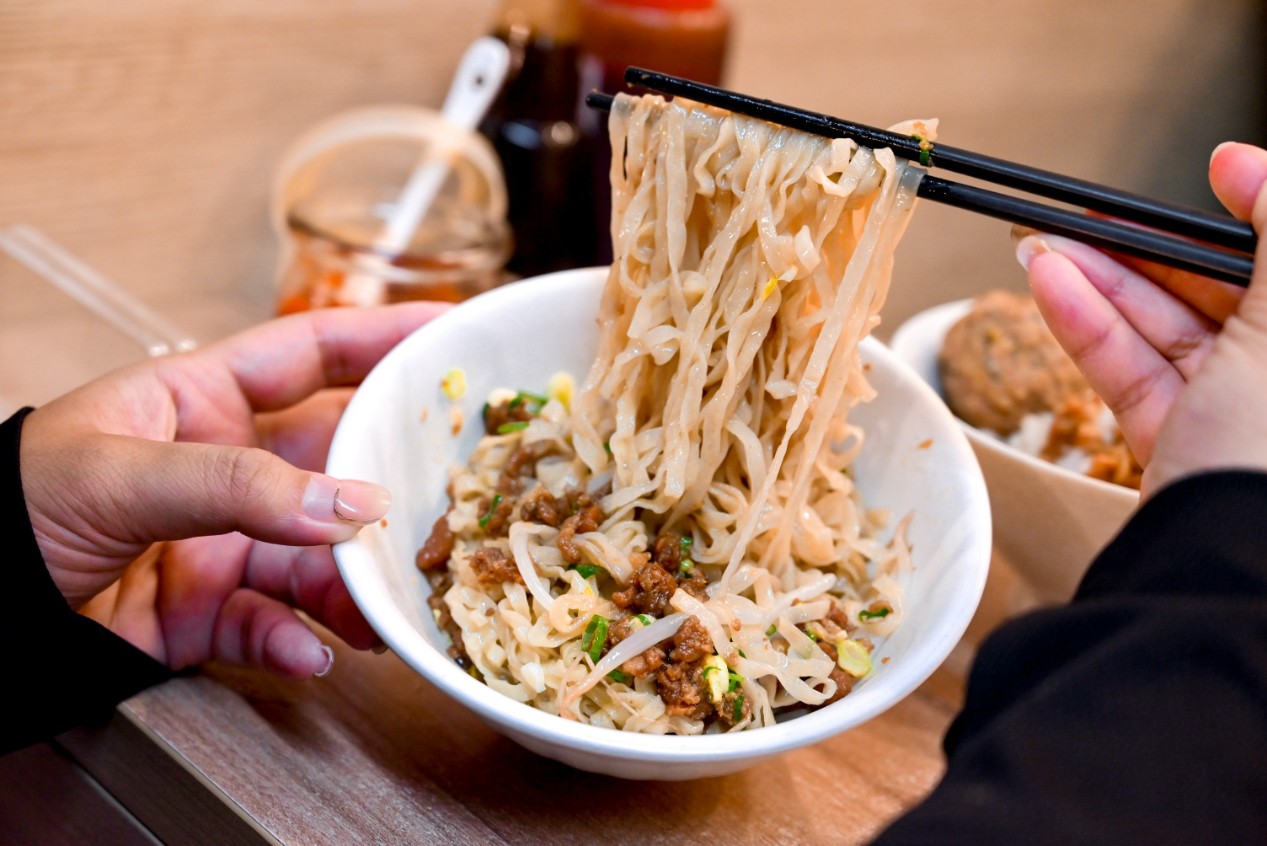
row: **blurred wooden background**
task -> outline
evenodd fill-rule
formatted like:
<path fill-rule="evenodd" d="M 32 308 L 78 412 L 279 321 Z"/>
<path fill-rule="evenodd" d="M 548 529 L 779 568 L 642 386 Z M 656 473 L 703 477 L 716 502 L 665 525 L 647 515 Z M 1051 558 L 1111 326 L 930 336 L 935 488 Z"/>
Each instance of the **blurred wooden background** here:
<path fill-rule="evenodd" d="M 439 106 L 459 54 L 492 19 L 497 0 L 109 0 L 0 0 L 0 225 L 31 223 L 205 341 L 270 315 L 276 247 L 265 214 L 271 174 L 285 148 L 305 127 L 349 107 L 398 102 Z M 940 117 L 945 142 L 1178 201 L 1212 207 L 1204 172 L 1208 152 L 1223 139 L 1267 141 L 1267 11 L 1259 0 L 1031 0 L 1017 2 L 908 0 L 899 6 L 838 0 L 728 0 L 738 19 L 727 81 L 736 89 L 881 126 L 909 117 Z M 0 408 L 44 401 L 114 365 L 140 357 L 141 350 L 8 258 L 0 257 Z M 925 203 L 902 245 L 882 336 L 920 308 L 992 287 L 1022 285 L 1005 225 Z M 122 820 L 82 774 L 40 748 L 4 760 L 0 812 L 6 843 L 19 834 L 12 813 L 60 830 L 21 842 L 152 843 Z"/>
<path fill-rule="evenodd" d="M 269 314 L 276 247 L 265 217 L 270 174 L 287 144 L 307 126 L 343 109 L 374 103 L 407 102 L 438 106 L 459 54 L 491 22 L 496 0 L 296 0 L 196 2 L 189 0 L 0 0 L 0 225 L 29 222 L 205 340 Z M 1210 148 L 1228 138 L 1264 141 L 1267 29 L 1263 3 L 1249 0 L 1032 0 L 1021 2 L 910 0 L 893 12 L 884 4 L 831 0 L 728 0 L 738 20 L 727 82 L 738 89 L 881 126 L 909 117 L 941 117 L 942 141 L 1167 198 L 1209 206 L 1203 171 Z M 15 402 L 38 402 L 137 352 L 11 260 L 0 256 L 4 302 L 0 322 L 0 393 Z M 903 244 L 882 335 L 922 307 L 996 285 L 1020 285 L 1005 225 L 924 204 Z"/>

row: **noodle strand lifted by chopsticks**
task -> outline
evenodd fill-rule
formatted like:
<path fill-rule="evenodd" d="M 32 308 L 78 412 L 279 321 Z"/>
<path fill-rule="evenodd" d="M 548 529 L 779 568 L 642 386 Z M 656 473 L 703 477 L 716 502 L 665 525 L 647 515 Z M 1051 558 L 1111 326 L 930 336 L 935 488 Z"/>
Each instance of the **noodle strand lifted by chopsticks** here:
<path fill-rule="evenodd" d="M 829 140 L 684 101 L 617 95 L 611 114 L 614 261 L 602 295 L 596 359 L 574 398 L 543 398 L 525 415 L 522 394 L 486 412 L 489 434 L 453 482 L 453 505 L 436 532 L 449 542 L 440 555 L 420 552 L 420 567 L 448 566 L 431 580 L 443 597 L 434 603 L 462 659 L 491 686 L 540 708 L 598 725 L 650 732 L 699 733 L 709 726 L 732 730 L 769 724 L 779 708 L 831 702 L 867 673 L 873 639 L 890 633 L 901 618 L 901 574 L 909 559 L 903 538 L 879 539 L 880 518 L 863 504 L 849 471 L 864 434 L 848 420 L 849 410 L 872 396 L 857 347 L 874 326 L 887 291 L 894 251 L 913 208 L 919 169 L 845 140 Z"/>
<path fill-rule="evenodd" d="M 612 467 L 617 491 L 655 483 L 646 494 L 619 506 L 669 514 L 668 524 L 694 514 L 723 486 L 743 487 L 748 438 L 774 449 L 761 473 L 763 484 L 747 494 L 744 518 L 728 530 L 707 523 L 699 528 L 732 570 L 745 555 L 777 569 L 801 551 L 794 544 L 797 517 L 810 501 L 824 472 L 814 466 L 830 439 L 843 439 L 848 408 L 870 396 L 857 356 L 857 345 L 874 326 L 888 287 L 893 251 L 909 217 L 919 171 L 899 164 L 888 150 L 872 151 L 698 106 L 619 95 L 612 111 L 613 240 L 616 258 L 601 305 L 599 355 L 581 391 L 573 414 L 575 450 L 595 474 Z M 657 433 L 654 449 L 634 449 L 635 433 Z M 797 241 L 814 245 L 802 252 Z"/>

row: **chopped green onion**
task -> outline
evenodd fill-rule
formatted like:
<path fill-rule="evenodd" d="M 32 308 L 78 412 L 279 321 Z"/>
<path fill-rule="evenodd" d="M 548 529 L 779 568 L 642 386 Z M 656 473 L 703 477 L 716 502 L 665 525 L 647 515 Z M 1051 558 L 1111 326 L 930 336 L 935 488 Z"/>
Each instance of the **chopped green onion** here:
<path fill-rule="evenodd" d="M 479 518 L 478 524 L 481 529 L 487 528 L 503 498 L 501 494 L 495 494 L 492 499 L 490 506 L 486 514 Z"/>
<path fill-rule="evenodd" d="M 679 572 L 683 575 L 690 575 L 695 566 L 695 562 L 691 558 L 691 553 L 693 545 L 693 537 L 689 535 L 679 537 L 679 551 L 680 555 Z"/>
<path fill-rule="evenodd" d="M 544 396 L 524 391 L 520 391 L 508 402 L 508 408 L 512 410 L 526 402 L 530 402 L 537 407 L 531 411 L 537 411 L 548 402 L 548 398 Z"/>
<path fill-rule="evenodd" d="M 732 670 L 728 670 L 728 692 L 734 692 L 739 688 L 743 681 L 743 677 Z"/>
<path fill-rule="evenodd" d="M 581 646 L 584 652 L 588 654 L 594 662 L 598 663 L 607 638 L 608 624 L 607 618 L 601 615 L 595 614 L 591 619 L 583 633 L 581 640 Z"/>
<path fill-rule="evenodd" d="M 919 163 L 927 168 L 931 163 L 931 153 L 934 145 L 928 140 L 917 134 L 913 134 L 911 138 L 919 143 Z"/>
<path fill-rule="evenodd" d="M 704 665 L 701 671 L 701 680 L 706 685 L 710 701 L 719 708 L 727 692 L 729 668 L 720 656 L 713 654 L 704 659 Z"/>
<path fill-rule="evenodd" d="M 524 430 L 528 427 L 529 421 L 512 421 L 500 425 L 497 429 L 497 434 L 502 435 Z"/>
<path fill-rule="evenodd" d="M 603 446 L 604 450 L 609 456 L 613 455 L 612 449 L 609 441 L 604 441 Z"/>
<path fill-rule="evenodd" d="M 869 673 L 872 668 L 872 661 L 870 653 L 864 645 L 857 640 L 849 639 L 843 639 L 837 643 L 837 663 L 840 668 L 856 678 L 861 678 Z"/>
<path fill-rule="evenodd" d="M 615 682 L 628 685 L 632 679 L 630 675 L 618 670 L 614 670 L 608 674 L 607 678 Z"/>
<path fill-rule="evenodd" d="M 637 615 L 637 619 L 645 626 L 649 626 L 655 620 L 652 616 L 644 613 Z"/>
<path fill-rule="evenodd" d="M 738 649 L 740 650 L 737 650 L 740 657 L 742 658 L 746 658 L 746 656 L 742 649 Z"/>
<path fill-rule="evenodd" d="M 772 623 L 765 633 L 767 637 L 773 637 L 777 632 L 777 624 Z"/>
<path fill-rule="evenodd" d="M 817 642 L 819 641 L 819 637 L 812 631 L 806 630 L 805 633 L 812 641 Z"/>
<path fill-rule="evenodd" d="M 579 564 L 577 565 L 570 565 L 568 569 L 576 570 L 583 578 L 589 578 L 593 576 L 600 570 L 598 566 L 590 564 Z"/>
<path fill-rule="evenodd" d="M 744 695 L 741 693 L 736 696 L 732 710 L 732 722 L 738 723 L 743 717 L 743 713 Z"/>
<path fill-rule="evenodd" d="M 891 612 L 891 608 L 884 606 L 875 611 L 864 609 L 859 612 L 859 619 L 863 621 L 868 621 L 876 619 L 881 619 L 885 617 Z"/>

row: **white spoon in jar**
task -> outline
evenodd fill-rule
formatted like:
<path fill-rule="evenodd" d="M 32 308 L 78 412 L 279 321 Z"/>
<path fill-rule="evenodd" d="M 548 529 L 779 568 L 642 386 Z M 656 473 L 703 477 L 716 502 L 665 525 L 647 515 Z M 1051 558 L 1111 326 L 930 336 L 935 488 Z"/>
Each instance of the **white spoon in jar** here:
<path fill-rule="evenodd" d="M 384 229 L 376 240 L 374 247 L 389 254 L 398 254 L 407 248 L 431 204 L 467 134 L 474 131 L 487 112 L 504 81 L 509 65 L 509 51 L 507 45 L 496 38 L 484 37 L 475 41 L 463 56 L 441 110 L 442 116 L 458 130 L 435 139 L 435 147 L 415 167 Z"/>
<path fill-rule="evenodd" d="M 486 113 L 501 88 L 508 71 L 510 58 L 507 44 L 495 38 L 482 36 L 468 48 L 459 64 L 440 113 L 448 131 L 438 133 L 413 169 L 394 206 L 373 242 L 373 254 L 367 257 L 369 265 L 387 270 L 394 258 L 406 252 L 452 166 L 452 162 Z M 350 273 L 344 280 L 338 299 L 345 305 L 373 306 L 383 302 L 386 283 L 383 273 L 364 269 Z"/>

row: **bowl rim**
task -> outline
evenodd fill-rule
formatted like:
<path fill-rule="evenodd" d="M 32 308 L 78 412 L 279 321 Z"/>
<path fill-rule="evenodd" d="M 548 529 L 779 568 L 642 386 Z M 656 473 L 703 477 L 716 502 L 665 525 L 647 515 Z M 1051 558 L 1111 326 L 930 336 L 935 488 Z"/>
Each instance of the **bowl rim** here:
<path fill-rule="evenodd" d="M 849 694 L 850 710 L 817 709 L 757 731 L 686 736 L 633 733 L 575 722 L 511 699 L 473 678 L 438 650 L 395 609 L 400 619 L 387 626 L 377 615 L 369 620 L 386 645 L 426 680 L 482 718 L 508 731 L 566 748 L 638 762 L 695 763 L 763 757 L 818 742 L 859 725 L 890 709 L 921 685 L 941 666 L 964 634 L 980 602 L 989 568 L 991 525 L 988 495 L 976 458 L 962 428 L 950 426 L 946 431 L 960 433 L 950 444 L 959 465 L 975 470 L 962 481 L 975 536 L 982 538 L 986 555 L 959 580 L 951 583 L 955 594 L 948 603 L 958 610 L 932 625 L 909 655 L 889 666 L 872 684 L 862 685 Z M 484 319 L 486 315 L 532 298 L 575 295 L 576 291 L 603 284 L 608 268 L 591 267 L 553 273 L 504 285 L 473 297 L 422 326 L 390 351 L 367 376 L 346 408 L 331 445 L 328 473 L 339 476 L 338 460 L 344 439 L 352 440 L 351 422 L 370 412 L 360 410 L 374 385 L 429 341 L 429 336 L 446 330 L 449 324 Z M 909 377 L 910 389 L 926 396 L 932 408 L 941 408 L 953 419 L 934 390 L 891 350 L 871 336 L 862 343 L 867 357 Z M 358 606 L 365 608 L 359 573 L 368 554 L 356 537 L 334 546 L 335 561 Z M 425 647 L 419 656 L 415 640 L 421 640 Z"/>
<path fill-rule="evenodd" d="M 915 360 L 914 351 L 924 348 L 920 341 L 930 329 L 937 334 L 936 349 L 940 349 L 941 341 L 953 322 L 968 312 L 976 298 L 968 297 L 935 305 L 915 313 L 902 322 L 893 333 L 889 342 L 890 349 L 925 381 L 937 396 L 940 402 L 945 403 L 939 384 L 929 384 L 923 375 L 922 362 Z M 1051 473 L 1071 484 L 1095 490 L 1102 494 L 1135 500 L 1139 499 L 1139 491 L 1080 473 L 1033 455 L 1007 443 L 999 436 L 966 422 L 952 412 L 955 421 L 965 432 L 971 442 L 1013 460 L 1018 461 L 1038 471 Z"/>

